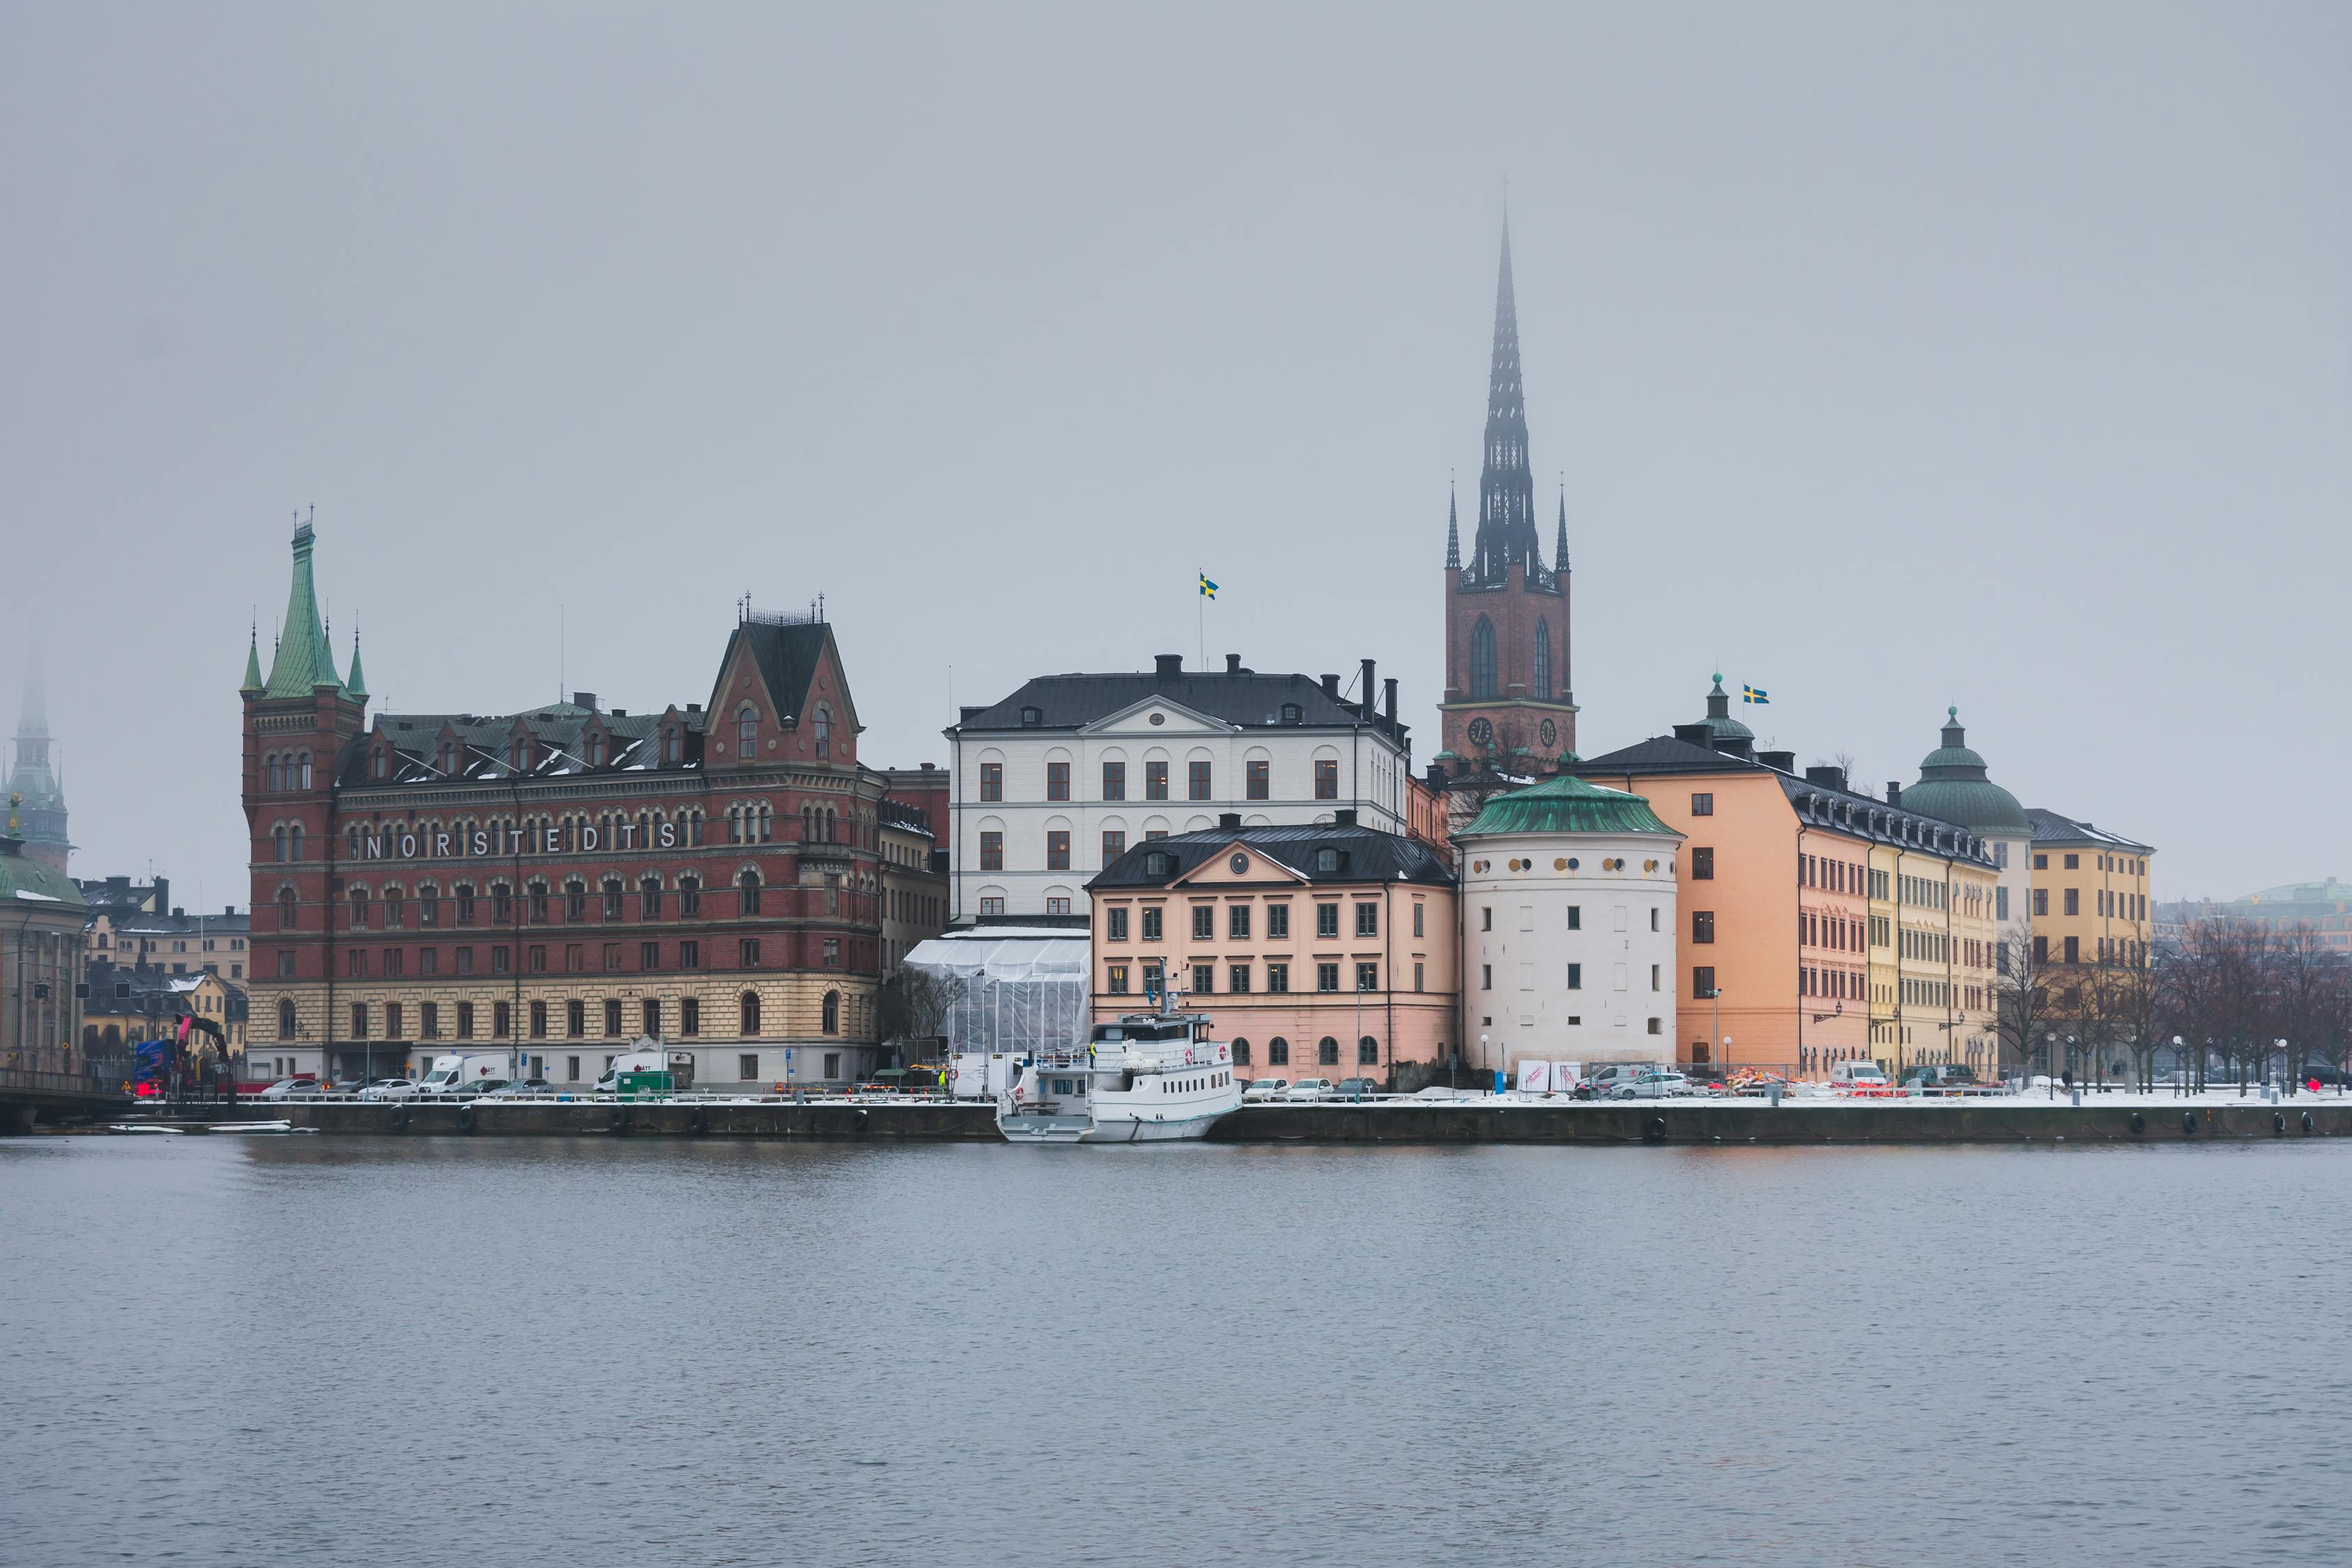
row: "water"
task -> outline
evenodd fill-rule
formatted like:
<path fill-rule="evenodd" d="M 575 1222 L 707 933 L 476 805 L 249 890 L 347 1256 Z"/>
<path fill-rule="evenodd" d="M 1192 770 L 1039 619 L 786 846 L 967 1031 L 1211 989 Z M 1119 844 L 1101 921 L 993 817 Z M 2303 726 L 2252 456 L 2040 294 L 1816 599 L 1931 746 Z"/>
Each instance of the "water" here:
<path fill-rule="evenodd" d="M 2352 1433 L 2336 1192 L 2352 1173 L 2352 1146 L 2322 1142 L 2063 1151 L 856 1147 L 612 1141 L 0 1140 L 0 1217 L 5 1224 L 0 1561 L 401 1564 L 1484 1563 L 1890 1564 L 2341 1563 L 2352 1519 L 2337 1467 Z"/>

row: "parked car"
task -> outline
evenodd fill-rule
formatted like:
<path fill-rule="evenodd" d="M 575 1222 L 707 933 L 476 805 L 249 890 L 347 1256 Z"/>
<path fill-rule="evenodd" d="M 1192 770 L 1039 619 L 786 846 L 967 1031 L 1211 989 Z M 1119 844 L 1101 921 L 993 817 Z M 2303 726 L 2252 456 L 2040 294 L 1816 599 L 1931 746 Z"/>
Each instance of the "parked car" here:
<path fill-rule="evenodd" d="M 1621 1087 L 1654 1069 L 1654 1063 L 1613 1063 L 1595 1066 L 1577 1085 L 1576 1092 L 1580 1098 L 1622 1098 L 1617 1093 Z"/>
<path fill-rule="evenodd" d="M 1281 1099 L 1291 1085 L 1286 1079 L 1276 1077 L 1255 1079 L 1245 1083 L 1243 1095 L 1244 1103 L 1255 1103 Z"/>
<path fill-rule="evenodd" d="M 1283 1098 L 1294 1101 L 1318 1101 L 1327 1100 L 1331 1096 L 1334 1087 L 1332 1080 L 1321 1078 L 1309 1078 L 1299 1080 L 1289 1089 Z"/>
<path fill-rule="evenodd" d="M 413 1098 L 418 1090 L 415 1083 L 404 1078 L 380 1079 L 361 1091 L 359 1098 L 364 1100 L 388 1100 Z"/>
<path fill-rule="evenodd" d="M 1694 1091 L 1686 1076 L 1679 1072 L 1652 1070 L 1619 1081 L 1610 1092 L 1612 1098 L 1631 1100 L 1690 1096 Z"/>
<path fill-rule="evenodd" d="M 1929 1090 L 1978 1087 L 1978 1080 L 1971 1068 L 1964 1064 L 1917 1064 L 1905 1070 L 1900 1080 L 1903 1086 Z"/>
<path fill-rule="evenodd" d="M 528 1078 L 522 1080 L 499 1083 L 495 1089 L 488 1091 L 500 1098 L 517 1098 L 555 1093 L 555 1085 L 543 1078 Z"/>
<path fill-rule="evenodd" d="M 509 1079 L 489 1078 L 466 1083 L 449 1092 L 456 1098 L 470 1100 L 491 1095 L 508 1087 Z"/>
<path fill-rule="evenodd" d="M 314 1077 L 305 1075 L 280 1079 L 260 1091 L 259 1099 L 276 1100 L 318 1093 L 318 1083 Z"/>
<path fill-rule="evenodd" d="M 1333 1090 L 1333 1097 L 1339 1099 L 1360 1100 L 1371 1098 L 1381 1092 L 1379 1081 L 1367 1078 L 1358 1077 L 1339 1080 Z"/>

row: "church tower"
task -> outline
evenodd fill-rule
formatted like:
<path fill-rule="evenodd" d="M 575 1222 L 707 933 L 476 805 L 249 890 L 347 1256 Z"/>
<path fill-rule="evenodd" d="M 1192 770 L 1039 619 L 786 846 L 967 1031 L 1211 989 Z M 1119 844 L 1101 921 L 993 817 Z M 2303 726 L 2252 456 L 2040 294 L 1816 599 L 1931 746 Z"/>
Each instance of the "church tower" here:
<path fill-rule="evenodd" d="M 25 855 L 65 874 L 71 847 L 68 835 L 68 815 L 61 784 L 50 756 L 51 737 L 46 721 L 45 694 L 37 657 L 26 668 L 12 766 L 7 774 L 5 791 L 0 791 L 0 826 L 12 816 L 16 826 L 7 830 L 25 840 Z"/>
<path fill-rule="evenodd" d="M 1441 708 L 1443 749 L 1439 760 L 1450 773 L 1528 776 L 1554 773 L 1573 752 L 1575 714 L 1570 675 L 1570 575 L 1563 493 L 1553 563 L 1546 568 L 1536 525 L 1507 224 L 1502 240 L 1478 512 L 1467 565 L 1461 561 L 1457 517 L 1450 500 L 1446 569 L 1446 690 Z"/>

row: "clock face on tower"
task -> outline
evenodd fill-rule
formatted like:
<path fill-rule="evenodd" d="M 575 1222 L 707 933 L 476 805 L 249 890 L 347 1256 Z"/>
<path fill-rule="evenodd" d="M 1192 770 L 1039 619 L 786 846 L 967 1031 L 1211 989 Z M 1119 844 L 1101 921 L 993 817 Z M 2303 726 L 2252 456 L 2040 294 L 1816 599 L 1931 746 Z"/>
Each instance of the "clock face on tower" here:
<path fill-rule="evenodd" d="M 1483 746 L 1491 743 L 1493 732 L 1490 721 L 1484 717 L 1476 717 L 1469 722 L 1467 733 L 1473 743 Z"/>
<path fill-rule="evenodd" d="M 1539 737 L 1542 745 L 1547 748 L 1554 746 L 1558 741 L 1558 727 L 1553 720 L 1546 719 L 1541 721 L 1539 728 Z"/>

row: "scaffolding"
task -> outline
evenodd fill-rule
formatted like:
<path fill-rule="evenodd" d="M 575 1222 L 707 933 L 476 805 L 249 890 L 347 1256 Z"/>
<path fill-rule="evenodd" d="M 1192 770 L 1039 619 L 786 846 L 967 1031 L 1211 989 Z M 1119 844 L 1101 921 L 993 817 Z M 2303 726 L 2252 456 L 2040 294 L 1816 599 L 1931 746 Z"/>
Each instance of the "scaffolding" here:
<path fill-rule="evenodd" d="M 1086 933 L 1050 928 L 987 927 L 925 940 L 908 955 L 904 966 L 950 982 L 954 994 L 941 1026 L 950 1052 L 961 1054 L 1082 1049 L 1089 1028 L 1090 942 Z"/>

